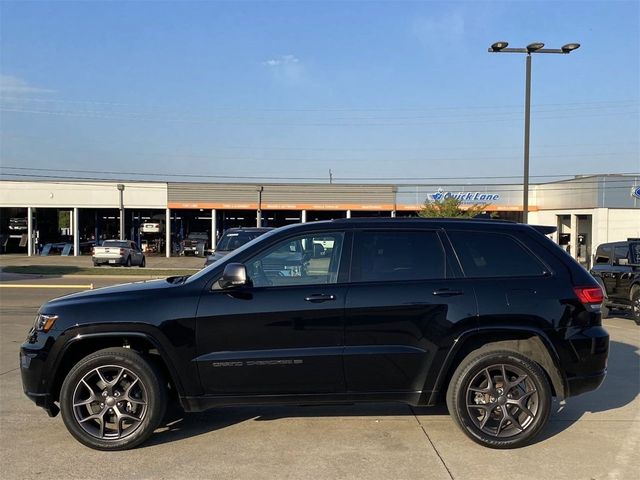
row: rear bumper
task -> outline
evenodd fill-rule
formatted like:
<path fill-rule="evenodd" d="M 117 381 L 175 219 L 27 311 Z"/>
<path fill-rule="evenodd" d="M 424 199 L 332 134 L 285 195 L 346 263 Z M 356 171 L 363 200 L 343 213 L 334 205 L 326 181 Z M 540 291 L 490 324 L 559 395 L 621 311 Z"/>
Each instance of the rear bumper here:
<path fill-rule="evenodd" d="M 124 264 L 125 260 L 124 258 L 120 257 L 115 258 L 111 258 L 93 257 L 92 259 L 94 264 L 98 265 L 107 264 L 116 265 L 120 265 Z"/>
<path fill-rule="evenodd" d="M 565 365 L 567 388 L 567 397 L 575 396 L 598 388 L 602 383 L 606 375 L 609 349 L 609 336 L 605 329 L 600 326 L 595 326 L 579 330 L 567 338 L 570 349 L 567 356 L 571 359 Z"/>

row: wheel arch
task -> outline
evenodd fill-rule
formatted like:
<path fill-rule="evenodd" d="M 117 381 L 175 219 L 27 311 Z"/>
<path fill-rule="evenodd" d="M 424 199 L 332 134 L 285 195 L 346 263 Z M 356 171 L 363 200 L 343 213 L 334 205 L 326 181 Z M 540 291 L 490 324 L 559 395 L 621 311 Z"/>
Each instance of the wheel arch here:
<path fill-rule="evenodd" d="M 159 341 L 151 335 L 143 332 L 119 331 L 115 332 L 106 332 L 82 334 L 77 335 L 66 342 L 59 355 L 53 370 L 54 374 L 51 379 L 49 390 L 53 401 L 58 401 L 62 384 L 65 378 L 73 366 L 89 354 L 102 349 L 114 347 L 122 347 L 129 348 L 145 355 L 160 368 L 166 379 L 179 396 L 184 396 L 184 391 L 179 376 L 168 356 L 164 351 Z"/>
<path fill-rule="evenodd" d="M 546 374 L 552 389 L 552 394 L 560 400 L 566 399 L 567 385 L 560 369 L 558 356 L 551 342 L 543 332 L 535 329 L 517 328 L 512 329 L 500 328 L 485 328 L 466 332 L 457 337 L 446 356 L 429 399 L 425 399 L 429 405 L 439 403 L 456 369 L 462 360 L 472 352 L 496 348 L 502 348 L 519 352 L 539 364 Z"/>

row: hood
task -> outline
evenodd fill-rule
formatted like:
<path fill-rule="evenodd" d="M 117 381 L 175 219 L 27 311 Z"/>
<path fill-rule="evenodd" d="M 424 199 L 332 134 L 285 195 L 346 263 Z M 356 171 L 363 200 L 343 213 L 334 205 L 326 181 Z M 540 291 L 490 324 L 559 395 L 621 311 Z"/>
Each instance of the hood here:
<path fill-rule="evenodd" d="M 140 294 L 149 291 L 156 291 L 160 289 L 176 286 L 167 279 L 156 279 L 122 284 L 100 288 L 92 290 L 88 290 L 56 298 L 50 301 L 43 306 L 43 311 L 47 305 L 55 306 L 59 306 L 63 304 L 79 302 L 86 300 L 95 299 L 100 297 L 118 294 Z"/>

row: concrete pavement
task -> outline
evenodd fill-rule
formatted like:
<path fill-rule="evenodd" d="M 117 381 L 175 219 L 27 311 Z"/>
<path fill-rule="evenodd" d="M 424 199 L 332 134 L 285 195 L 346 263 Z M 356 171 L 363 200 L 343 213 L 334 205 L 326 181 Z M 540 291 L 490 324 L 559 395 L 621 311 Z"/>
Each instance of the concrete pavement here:
<path fill-rule="evenodd" d="M 0 468 L 3 478 L 58 478 L 231 479 L 336 479 L 471 479 L 485 478 L 530 479 L 637 479 L 640 462 L 640 329 L 630 319 L 616 318 L 604 321 L 612 339 L 608 376 L 600 390 L 568 400 L 566 407 L 552 415 L 550 423 L 535 444 L 517 450 L 501 451 L 486 449 L 472 442 L 456 428 L 444 408 L 418 409 L 392 404 L 297 407 L 246 407 L 219 409 L 197 414 L 173 414 L 146 445 L 132 451 L 111 453 L 93 451 L 76 442 L 67 432 L 60 416 L 51 419 L 22 394 L 18 366 L 18 351 L 40 303 L 71 291 L 15 290 L 0 290 Z M 108 284 L 116 280 L 95 278 L 96 287 Z M 72 278 L 53 280 L 57 283 L 76 283 Z M 29 283 L 51 281 L 17 279 Z"/>

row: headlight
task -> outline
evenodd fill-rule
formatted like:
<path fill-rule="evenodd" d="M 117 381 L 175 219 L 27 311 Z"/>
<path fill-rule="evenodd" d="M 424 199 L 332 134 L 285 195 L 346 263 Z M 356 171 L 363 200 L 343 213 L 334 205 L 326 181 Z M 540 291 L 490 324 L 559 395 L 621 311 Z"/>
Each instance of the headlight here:
<path fill-rule="evenodd" d="M 35 321 L 34 325 L 34 329 L 37 331 L 47 332 L 51 329 L 58 318 L 58 316 L 56 315 L 38 314 Z"/>

